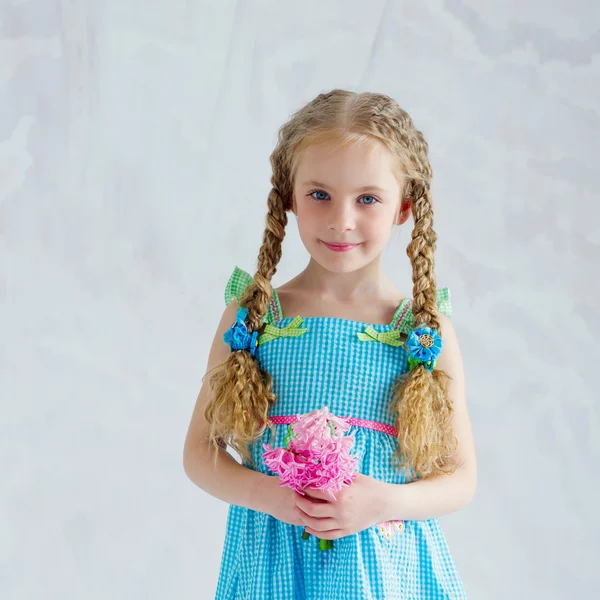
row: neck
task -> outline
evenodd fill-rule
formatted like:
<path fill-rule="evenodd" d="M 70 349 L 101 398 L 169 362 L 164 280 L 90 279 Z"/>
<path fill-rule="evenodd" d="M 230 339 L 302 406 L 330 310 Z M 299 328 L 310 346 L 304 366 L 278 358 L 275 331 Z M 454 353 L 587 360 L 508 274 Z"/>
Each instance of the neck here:
<path fill-rule="evenodd" d="M 306 268 L 300 275 L 304 289 L 308 292 L 342 303 L 347 302 L 359 301 L 369 297 L 381 297 L 392 285 L 383 272 L 380 256 L 370 263 L 359 269 L 349 272 L 336 272 L 328 270 L 311 258 Z"/>

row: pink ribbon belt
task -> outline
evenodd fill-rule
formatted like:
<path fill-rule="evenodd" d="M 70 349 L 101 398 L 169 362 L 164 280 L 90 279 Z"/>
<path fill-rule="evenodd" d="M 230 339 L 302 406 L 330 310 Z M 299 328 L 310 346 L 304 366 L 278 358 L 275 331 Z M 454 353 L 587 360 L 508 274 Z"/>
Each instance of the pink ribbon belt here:
<path fill-rule="evenodd" d="M 397 429 L 394 427 L 384 423 L 351 417 L 352 418 L 347 419 L 350 425 L 361 427 L 385 433 L 392 436 L 397 437 L 398 433 Z M 278 416 L 271 416 L 268 420 L 275 424 L 291 424 L 298 420 L 296 415 L 280 415 Z"/>

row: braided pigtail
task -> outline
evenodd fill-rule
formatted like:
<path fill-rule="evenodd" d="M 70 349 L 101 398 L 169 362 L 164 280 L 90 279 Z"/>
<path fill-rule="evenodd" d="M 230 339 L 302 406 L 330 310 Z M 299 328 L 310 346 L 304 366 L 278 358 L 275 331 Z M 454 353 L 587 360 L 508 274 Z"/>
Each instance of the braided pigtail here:
<path fill-rule="evenodd" d="M 411 467 L 419 478 L 453 472 L 456 468 L 452 460 L 458 443 L 451 428 L 453 409 L 448 397 L 447 386 L 450 376 L 438 369 L 427 369 L 423 363 L 415 363 L 408 374 L 400 377 L 396 382 L 391 408 L 396 414 L 399 448 L 393 458 L 400 459 L 401 467 Z M 434 254 L 437 236 L 433 228 L 433 214 L 429 186 L 423 186 L 420 197 L 411 205 L 415 222 L 407 252 L 412 264 L 413 282 L 413 312 L 415 320 L 415 328 L 424 325 L 433 329 L 441 336 L 439 317 L 436 301 L 436 285 L 434 273 Z"/>
<path fill-rule="evenodd" d="M 265 432 L 269 407 L 277 400 L 272 391 L 272 379 L 269 373 L 263 370 L 249 350 L 237 350 L 231 352 L 228 358 L 211 372 L 209 381 L 212 393 L 211 398 L 204 410 L 204 415 L 210 426 L 209 439 L 215 449 L 226 443 L 236 450 L 244 460 L 253 465 L 252 457 L 248 445 L 259 438 Z M 248 286 L 238 301 L 240 306 L 247 309 L 246 326 L 249 333 L 258 332 L 262 325 L 272 297 L 271 281 L 281 257 L 287 219 L 285 204 L 276 187 L 272 187 L 268 197 L 268 210 L 263 240 L 258 259 L 258 266 L 253 283 Z M 217 451 L 214 455 L 215 465 L 217 460 Z M 274 434 L 274 427 L 269 424 L 270 429 Z"/>

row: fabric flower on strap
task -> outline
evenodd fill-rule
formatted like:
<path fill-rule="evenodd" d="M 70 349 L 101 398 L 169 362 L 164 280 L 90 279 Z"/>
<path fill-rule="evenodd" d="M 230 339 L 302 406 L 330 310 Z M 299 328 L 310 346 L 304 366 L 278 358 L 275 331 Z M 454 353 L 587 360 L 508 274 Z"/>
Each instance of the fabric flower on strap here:
<path fill-rule="evenodd" d="M 434 368 L 442 348 L 442 340 L 436 330 L 424 325 L 422 325 L 413 329 L 408 335 L 405 345 L 408 355 L 409 370 L 411 371 L 420 364 L 430 371 Z"/>
<path fill-rule="evenodd" d="M 249 333 L 245 320 L 249 311 L 243 307 L 238 309 L 236 316 L 236 320 L 229 330 L 225 332 L 223 339 L 226 344 L 229 344 L 232 351 L 245 350 L 249 351 L 253 358 L 255 355 L 257 344 L 258 332 Z"/>

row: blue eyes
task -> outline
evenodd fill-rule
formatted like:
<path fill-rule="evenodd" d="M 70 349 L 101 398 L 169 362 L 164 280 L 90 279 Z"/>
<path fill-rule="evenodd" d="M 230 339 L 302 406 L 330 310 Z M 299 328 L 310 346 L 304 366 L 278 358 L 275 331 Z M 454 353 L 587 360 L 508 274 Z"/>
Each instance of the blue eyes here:
<path fill-rule="evenodd" d="M 360 202 L 364 205 L 371 205 L 381 201 L 373 196 L 367 195 L 361 197 L 360 200 L 370 199 L 373 201 L 365 202 Z M 322 201 L 326 199 L 325 197 L 320 197 L 318 198 L 313 195 L 316 194 L 320 194 L 326 196 L 328 195 L 319 189 L 314 191 L 307 194 L 312 197 L 316 201 Z"/>

